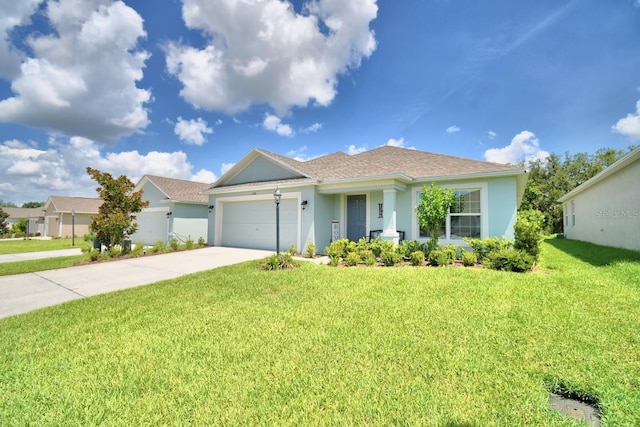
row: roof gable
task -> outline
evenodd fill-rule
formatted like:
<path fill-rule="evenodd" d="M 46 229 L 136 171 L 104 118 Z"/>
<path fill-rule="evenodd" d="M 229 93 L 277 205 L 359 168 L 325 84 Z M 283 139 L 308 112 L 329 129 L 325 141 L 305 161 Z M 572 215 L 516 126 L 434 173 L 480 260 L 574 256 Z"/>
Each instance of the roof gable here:
<path fill-rule="evenodd" d="M 303 171 L 301 167 L 302 163 L 295 160 L 265 150 L 254 148 L 214 184 L 211 188 L 226 186 L 237 185 L 258 182 L 264 182 L 310 178 L 308 174 Z"/>

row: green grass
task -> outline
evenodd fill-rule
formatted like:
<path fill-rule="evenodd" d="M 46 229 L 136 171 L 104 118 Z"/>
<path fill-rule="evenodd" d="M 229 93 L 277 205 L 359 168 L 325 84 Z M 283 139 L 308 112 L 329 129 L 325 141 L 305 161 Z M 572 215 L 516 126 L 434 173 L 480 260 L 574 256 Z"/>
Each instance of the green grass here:
<path fill-rule="evenodd" d="M 77 256 L 58 257 L 42 259 L 0 263 L 0 276 L 20 274 L 36 272 L 55 269 L 68 268 L 79 262 L 88 258 L 86 255 L 75 255 Z"/>
<path fill-rule="evenodd" d="M 300 269 L 275 272 L 258 271 L 255 263 L 246 263 L 151 285 L 77 301 L 0 321 L 0 425 L 137 425 L 142 424 L 309 425 L 554 426 L 581 426 L 547 408 L 548 387 L 554 383 L 592 395 L 601 402 L 604 426 L 640 426 L 640 292 L 640 254 L 553 239 L 543 245 L 541 271 L 527 275 L 478 269 L 450 268 L 334 268 L 303 263 Z"/>
<path fill-rule="evenodd" d="M 0 239 L 0 255 L 5 254 L 10 254 L 32 252 L 65 249 L 70 249 L 74 247 L 78 247 L 82 248 L 91 246 L 91 242 L 86 242 L 81 238 L 75 238 L 75 246 L 72 246 L 72 239 L 68 238 L 69 239 L 58 239 L 42 240 L 38 239 L 20 240 L 12 240 Z"/>

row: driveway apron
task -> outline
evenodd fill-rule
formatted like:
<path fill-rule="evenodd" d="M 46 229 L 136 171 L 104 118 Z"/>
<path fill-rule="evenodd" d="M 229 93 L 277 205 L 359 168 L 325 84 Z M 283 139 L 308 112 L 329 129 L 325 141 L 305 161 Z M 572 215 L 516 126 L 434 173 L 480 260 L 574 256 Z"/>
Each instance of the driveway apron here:
<path fill-rule="evenodd" d="M 0 276 L 0 318 L 15 315 L 81 298 L 92 296 L 148 284 L 185 275 L 251 260 L 260 259 L 272 254 L 272 252 L 259 250 L 217 247 L 207 248 L 100 263 L 49 271 L 10 276 Z"/>

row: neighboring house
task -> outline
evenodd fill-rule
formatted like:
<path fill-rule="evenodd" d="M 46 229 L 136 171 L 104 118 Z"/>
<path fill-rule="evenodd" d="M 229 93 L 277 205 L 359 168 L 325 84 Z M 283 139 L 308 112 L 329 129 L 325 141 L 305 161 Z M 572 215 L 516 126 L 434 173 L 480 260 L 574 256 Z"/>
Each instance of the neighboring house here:
<path fill-rule="evenodd" d="M 28 221 L 28 225 L 27 229 L 30 234 L 34 235 L 38 233 L 43 234 L 44 232 L 44 222 L 43 209 L 42 207 L 34 208 L 25 208 L 3 207 L 2 209 L 9 214 L 7 221 L 9 225 L 9 229 L 11 229 L 12 225 L 16 223 L 21 219 L 24 219 Z"/>
<path fill-rule="evenodd" d="M 189 238 L 196 242 L 201 236 L 206 242 L 207 236 L 209 211 L 208 206 L 208 197 L 199 193 L 209 188 L 211 184 L 183 180 L 150 175 L 145 175 L 140 179 L 133 191 L 143 190 L 142 199 L 149 201 L 149 206 L 136 215 L 139 228 L 131 238 L 134 243 L 142 242 L 146 245 L 154 245 L 158 240 L 166 244 L 170 238 L 174 236 L 183 241 Z"/>
<path fill-rule="evenodd" d="M 91 223 L 91 216 L 98 214 L 99 208 L 103 202 L 101 198 L 68 197 L 66 196 L 50 196 L 41 210 L 41 214 L 44 218 L 43 235 L 53 237 L 70 237 L 74 234 L 79 237 L 90 233 L 89 227 Z"/>
<path fill-rule="evenodd" d="M 280 204 L 280 250 L 287 250 L 292 243 L 300 252 L 312 241 L 321 253 L 333 239 L 346 238 L 355 241 L 375 235 L 398 242 L 401 238 L 426 240 L 428 235 L 420 229 L 415 211 L 424 184 L 433 183 L 456 190 L 457 203 L 446 222 L 441 242 L 463 244 L 463 237 L 485 238 L 491 236 L 513 237 L 513 226 L 528 176 L 524 168 L 396 147 L 385 146 L 355 155 L 339 152 L 303 162 L 256 148 L 251 151 L 204 193 L 209 195 L 209 203 L 215 212 L 210 217 L 208 244 L 274 250 L 276 246 L 276 207 L 273 194 L 278 187 L 283 195 Z"/>
<path fill-rule="evenodd" d="M 564 234 L 567 238 L 595 243 L 601 245 L 640 250 L 640 147 L 638 147 L 601 172 L 563 196 L 559 201 L 563 204 L 564 224 Z"/>

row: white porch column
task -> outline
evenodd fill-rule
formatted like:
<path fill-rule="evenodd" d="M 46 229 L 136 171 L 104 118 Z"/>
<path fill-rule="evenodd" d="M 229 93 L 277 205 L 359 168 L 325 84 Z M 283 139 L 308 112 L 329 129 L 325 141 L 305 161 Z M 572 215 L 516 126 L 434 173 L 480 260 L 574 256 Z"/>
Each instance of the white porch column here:
<path fill-rule="evenodd" d="M 399 233 L 397 232 L 396 215 L 396 189 L 385 189 L 383 192 L 383 231 L 381 235 L 381 239 L 392 241 L 395 243 L 399 243 Z"/>

